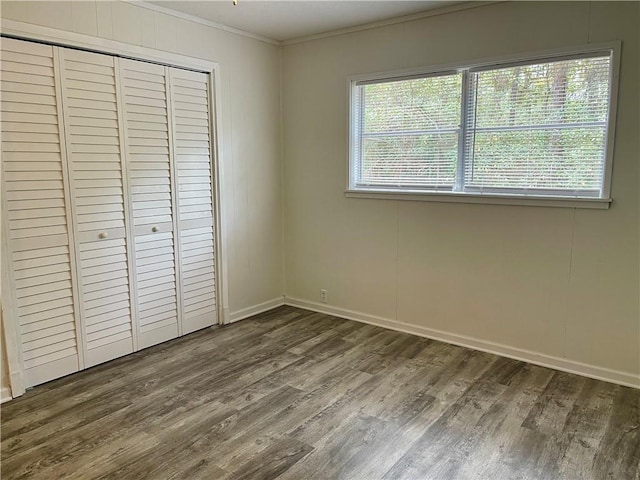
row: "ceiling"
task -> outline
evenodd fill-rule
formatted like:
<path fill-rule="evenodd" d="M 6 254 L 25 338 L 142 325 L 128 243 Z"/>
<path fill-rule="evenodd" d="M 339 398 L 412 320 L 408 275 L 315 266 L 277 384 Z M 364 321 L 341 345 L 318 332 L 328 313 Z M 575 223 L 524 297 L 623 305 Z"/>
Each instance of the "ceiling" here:
<path fill-rule="evenodd" d="M 293 39 L 416 13 L 465 2 L 452 1 L 358 0 L 335 0 L 331 1 L 321 0 L 239 0 L 235 7 L 231 0 L 209 0 L 203 1 L 181 0 L 156 0 L 148 2 L 169 9 L 242 30 L 278 41 L 287 41 Z"/>

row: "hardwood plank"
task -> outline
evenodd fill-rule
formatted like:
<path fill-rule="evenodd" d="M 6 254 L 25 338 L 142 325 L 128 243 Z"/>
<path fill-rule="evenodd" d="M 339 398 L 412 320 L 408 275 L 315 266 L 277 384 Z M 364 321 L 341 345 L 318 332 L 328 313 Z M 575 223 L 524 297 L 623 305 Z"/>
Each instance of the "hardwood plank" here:
<path fill-rule="evenodd" d="M 287 306 L 283 306 L 231 325 L 206 329 L 31 389 L 19 398 L 2 405 L 1 418 L 2 479 L 102 478 L 217 479 L 452 479 L 640 479 L 640 391 L 556 371 L 439 342 Z"/>
<path fill-rule="evenodd" d="M 387 422 L 371 416 L 359 415 L 353 420 L 342 425 L 340 429 L 330 436 L 302 461 L 297 463 L 278 479 L 287 480 L 321 478 L 341 478 L 340 471 L 343 465 L 356 455 L 367 450 L 372 440 L 384 434 L 387 428 Z"/>
<path fill-rule="evenodd" d="M 458 473 L 460 477 L 477 479 L 490 478 L 513 478 L 527 471 L 517 455 L 511 455 L 518 438 L 517 433 L 521 431 L 530 431 L 521 426 L 524 420 L 551 378 L 554 372 L 548 369 L 519 362 L 515 366 L 519 368 L 513 370 L 506 388 L 503 393 L 479 420 L 477 424 L 478 434 L 474 436 L 475 446 L 469 449 L 472 455 L 469 459 L 459 466 Z M 473 442 L 468 442 L 467 447 L 471 446 Z"/>
<path fill-rule="evenodd" d="M 592 471 L 595 478 L 640 478 L 640 399 L 637 390 L 626 387 L 617 387 L 617 391 L 608 420 L 606 431 L 597 451 Z"/>
<path fill-rule="evenodd" d="M 558 422 L 564 423 L 572 408 L 583 386 L 588 380 L 582 377 L 562 372 L 558 372 L 554 376 L 539 400 L 523 423 L 523 427 L 538 431 L 547 434 L 552 430 L 556 430 Z"/>
<path fill-rule="evenodd" d="M 291 438 L 283 438 L 261 452 L 260 456 L 242 464 L 228 478 L 231 480 L 241 480 L 249 478 L 257 480 L 267 480 L 275 478 L 286 472 L 296 463 L 314 449 L 310 446 Z"/>

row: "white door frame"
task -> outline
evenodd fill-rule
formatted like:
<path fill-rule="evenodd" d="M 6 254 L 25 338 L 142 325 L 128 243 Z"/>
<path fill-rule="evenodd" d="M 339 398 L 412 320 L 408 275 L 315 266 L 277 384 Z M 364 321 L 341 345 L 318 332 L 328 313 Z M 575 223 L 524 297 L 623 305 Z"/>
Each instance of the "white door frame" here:
<path fill-rule="evenodd" d="M 221 95 L 221 79 L 219 63 L 125 43 L 12 20 L 2 19 L 0 35 L 29 41 L 33 41 L 78 49 L 198 71 L 208 74 L 210 79 L 210 136 L 212 140 L 211 157 L 213 175 L 212 198 L 214 209 L 214 235 L 216 262 L 216 303 L 218 324 L 229 324 L 229 310 L 227 280 L 228 275 L 226 249 L 224 244 L 225 234 L 223 195 L 225 173 L 221 159 L 222 149 L 222 123 L 220 103 Z M 23 373 L 23 364 L 17 338 L 16 312 L 10 268 L 10 258 L 6 236 L 8 232 L 3 223 L 2 262 L 4 263 L 2 280 L 5 285 L 1 291 L 6 351 L 12 397 L 21 396 L 25 391 L 22 379 Z M 3 209 L 6 204 L 3 199 Z"/>

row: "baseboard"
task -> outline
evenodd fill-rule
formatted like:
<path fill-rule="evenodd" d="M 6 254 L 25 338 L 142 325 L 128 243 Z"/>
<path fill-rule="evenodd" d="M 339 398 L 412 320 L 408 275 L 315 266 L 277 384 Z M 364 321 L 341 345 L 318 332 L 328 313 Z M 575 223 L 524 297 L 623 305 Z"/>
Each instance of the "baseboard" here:
<path fill-rule="evenodd" d="M 223 325 L 229 323 L 230 314 L 229 307 L 225 306 L 220 309 L 221 320 L 219 323 Z"/>
<path fill-rule="evenodd" d="M 640 375 L 627 372 L 609 369 L 518 348 L 461 335 L 396 321 L 359 312 L 309 301 L 289 297 L 285 297 L 284 302 L 287 305 L 303 308 L 385 328 L 428 338 L 526 362 L 545 367 L 612 383 L 640 389 Z"/>
<path fill-rule="evenodd" d="M 8 401 L 13 399 L 12 398 L 11 391 L 9 387 L 2 387 L 0 390 L 0 403 L 3 403 Z"/>
<path fill-rule="evenodd" d="M 271 300 L 249 307 L 230 313 L 228 317 L 228 323 L 233 323 L 280 306 L 284 305 L 284 297 L 278 297 Z"/>

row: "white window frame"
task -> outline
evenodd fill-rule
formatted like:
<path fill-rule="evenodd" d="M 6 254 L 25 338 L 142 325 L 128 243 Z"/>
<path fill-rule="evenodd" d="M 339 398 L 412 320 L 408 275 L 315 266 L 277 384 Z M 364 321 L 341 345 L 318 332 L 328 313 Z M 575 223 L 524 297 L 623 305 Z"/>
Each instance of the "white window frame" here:
<path fill-rule="evenodd" d="M 346 196 L 356 198 L 370 198 L 381 199 L 517 205 L 608 209 L 611 203 L 611 180 L 613 163 L 619 76 L 621 41 L 610 42 L 505 56 L 469 62 L 432 66 L 414 69 L 407 69 L 350 76 L 347 80 L 348 92 L 348 159 Z M 358 88 L 358 82 L 381 82 L 461 72 L 464 77 L 470 72 L 492 68 L 505 68 L 520 64 L 570 59 L 582 56 L 592 56 L 597 54 L 611 55 L 610 85 L 602 191 L 600 197 L 584 197 L 554 196 L 552 192 L 544 195 L 523 195 L 515 192 L 495 193 L 473 193 L 458 191 L 427 190 L 423 188 L 365 187 L 356 185 L 357 144 L 360 140 L 357 130 L 356 111 Z M 463 98 L 460 109 L 465 109 L 466 103 Z M 465 120 L 461 110 L 461 123 Z M 458 158 L 459 165 L 463 159 Z"/>

